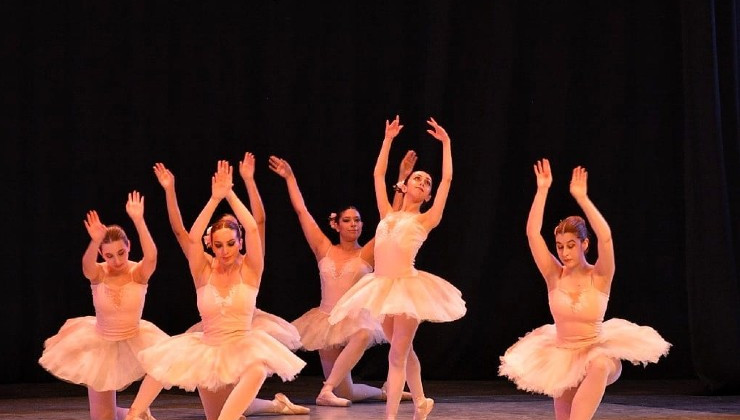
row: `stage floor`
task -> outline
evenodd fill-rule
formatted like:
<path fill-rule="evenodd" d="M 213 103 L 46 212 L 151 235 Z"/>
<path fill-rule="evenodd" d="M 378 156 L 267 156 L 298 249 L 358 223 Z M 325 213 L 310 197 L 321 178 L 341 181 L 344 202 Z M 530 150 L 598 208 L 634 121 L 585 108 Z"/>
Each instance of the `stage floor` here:
<path fill-rule="evenodd" d="M 740 395 L 706 395 L 698 383 L 691 381 L 628 381 L 624 380 L 609 387 L 595 419 L 685 420 L 694 419 L 740 419 Z M 551 399 L 518 391 L 505 381 L 425 381 L 426 395 L 436 400 L 435 408 L 428 419 L 462 420 L 497 419 L 506 420 L 537 420 L 553 418 Z M 86 393 L 83 387 L 60 383 L 0 385 L 0 419 L 80 420 L 89 418 Z M 321 407 L 314 404 L 314 398 L 321 385 L 321 377 L 299 377 L 295 382 L 283 383 L 275 378 L 268 379 L 258 397 L 271 399 L 276 392 L 284 392 L 295 402 L 310 407 L 311 413 L 305 416 L 254 416 L 249 418 L 268 418 L 276 420 L 300 419 L 323 420 L 374 420 L 383 418 L 384 402 L 357 403 L 348 408 Z M 205 418 L 197 394 L 174 390 L 162 392 L 153 405 L 152 412 L 158 420 L 201 420 Z M 119 406 L 128 406 L 137 388 L 133 387 L 119 394 Z M 412 403 L 403 402 L 399 414 L 399 419 L 412 419 Z"/>

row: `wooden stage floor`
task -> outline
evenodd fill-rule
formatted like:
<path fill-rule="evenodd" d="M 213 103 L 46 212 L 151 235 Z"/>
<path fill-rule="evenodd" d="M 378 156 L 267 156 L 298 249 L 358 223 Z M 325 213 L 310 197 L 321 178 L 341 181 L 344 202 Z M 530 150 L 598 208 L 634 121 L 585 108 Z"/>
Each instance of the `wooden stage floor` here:
<path fill-rule="evenodd" d="M 695 381 L 628 381 L 624 380 L 609 387 L 595 419 L 635 419 L 648 420 L 731 419 L 740 420 L 740 395 L 707 395 Z M 435 408 L 428 419 L 463 420 L 537 420 L 553 418 L 551 400 L 546 397 L 528 394 L 518 391 L 507 381 L 425 381 L 425 389 L 428 396 L 436 400 Z M 0 419 L 80 420 L 89 418 L 86 393 L 84 387 L 59 383 L 0 385 Z M 284 392 L 295 402 L 310 407 L 311 414 L 303 416 L 253 416 L 249 418 L 283 420 L 298 419 L 325 420 L 362 420 L 383 418 L 384 402 L 357 403 L 348 408 L 320 407 L 313 403 L 321 384 L 321 377 L 299 377 L 295 382 L 285 383 L 270 377 L 258 396 L 270 400 L 276 392 Z M 174 390 L 162 392 L 153 405 L 151 410 L 158 420 L 205 420 L 197 394 Z M 136 385 L 118 394 L 119 406 L 129 406 L 136 389 Z M 398 419 L 412 419 L 412 404 L 403 402 Z"/>

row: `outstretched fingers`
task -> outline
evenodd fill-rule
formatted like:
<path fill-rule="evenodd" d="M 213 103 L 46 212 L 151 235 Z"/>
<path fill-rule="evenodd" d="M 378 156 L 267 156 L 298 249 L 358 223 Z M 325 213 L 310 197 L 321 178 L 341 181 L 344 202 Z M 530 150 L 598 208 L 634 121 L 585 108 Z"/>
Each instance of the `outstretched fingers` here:
<path fill-rule="evenodd" d="M 287 161 L 278 157 L 273 155 L 269 157 L 268 165 L 270 169 L 281 177 L 286 178 L 292 174 L 292 169 Z"/>

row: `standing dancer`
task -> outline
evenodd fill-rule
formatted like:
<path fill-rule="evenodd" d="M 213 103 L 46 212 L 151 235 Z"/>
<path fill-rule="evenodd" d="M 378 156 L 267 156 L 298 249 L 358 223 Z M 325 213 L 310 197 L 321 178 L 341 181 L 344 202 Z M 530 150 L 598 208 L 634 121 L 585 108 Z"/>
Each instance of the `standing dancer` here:
<path fill-rule="evenodd" d="M 621 372 L 621 359 L 628 360 L 634 364 L 656 362 L 660 356 L 667 354 L 670 346 L 654 329 L 616 318 L 603 322 L 615 269 L 614 249 L 610 227 L 587 195 L 587 172 L 581 166 L 574 168 L 570 185 L 571 194 L 585 214 L 596 235 L 598 258 L 594 265 L 587 263 L 586 256 L 590 243 L 586 222 L 580 216 L 571 216 L 561 221 L 554 230 L 557 256 L 551 254 L 541 233 L 545 203 L 552 179 L 549 161 L 545 158 L 533 165 L 537 181 L 537 190 L 531 207 L 527 224 L 527 237 L 534 260 L 547 285 L 550 310 L 555 323 L 546 325 L 533 330 L 508 349 L 502 358 L 498 374 L 508 377 L 521 389 L 553 396 L 556 420 L 587 420 L 592 418 L 601 402 L 606 386 L 616 381 Z"/>
<path fill-rule="evenodd" d="M 144 198 L 136 190 L 127 195 L 126 211 L 136 228 L 141 243 L 143 258 L 140 262 L 129 261 L 130 242 L 124 230 L 118 225 L 103 225 L 95 209 L 88 212 L 84 224 L 91 239 L 82 259 L 83 275 L 90 280 L 95 316 L 78 317 L 67 320 L 58 333 L 45 341 L 43 354 L 38 361 L 42 366 L 60 379 L 87 386 L 91 420 L 122 420 L 128 410 L 116 406 L 116 391 L 124 389 L 133 382 L 142 378 L 145 372 L 136 357 L 138 352 L 166 338 L 166 334 L 153 324 L 141 319 L 149 280 L 156 267 L 157 259 L 157 250 L 144 219 Z M 101 263 L 97 262 L 98 253 L 105 260 Z"/>
<path fill-rule="evenodd" d="M 329 314 L 340 297 L 365 274 L 371 272 L 374 260 L 374 240 L 370 240 L 363 247 L 359 243 L 363 224 L 359 211 L 350 205 L 329 216 L 330 227 L 339 233 L 339 243 L 335 244 L 324 234 L 307 208 L 292 169 L 286 160 L 271 155 L 269 162 L 271 169 L 285 180 L 291 202 L 298 218 L 305 237 L 318 263 L 321 281 L 322 300 L 319 307 L 311 309 L 292 323 L 299 329 L 303 350 L 311 351 L 318 350 L 325 379 L 324 385 L 316 399 L 317 405 L 349 407 L 352 402 L 374 399 L 385 399 L 385 389 L 353 383 L 351 371 L 369 346 L 386 341 L 381 325 L 367 313 L 353 319 L 346 319 L 335 325 L 330 325 L 328 321 Z M 399 180 L 405 179 L 411 172 L 416 160 L 416 152 L 408 151 L 399 168 Z"/>
<path fill-rule="evenodd" d="M 263 253 L 257 225 L 251 214 L 232 189 L 232 167 L 225 161 L 219 161 L 217 172 L 212 179 L 212 194 L 190 231 L 187 257 L 197 292 L 197 302 L 203 325 L 203 332 L 184 333 L 165 340 L 139 353 L 139 358 L 148 373 L 132 405 L 127 418 L 136 419 L 141 418 L 163 387 L 169 388 L 174 385 L 189 391 L 199 387 L 216 392 L 226 386 L 233 386 L 218 415 L 217 420 L 237 420 L 252 402 L 267 376 L 277 373 L 284 380 L 292 380 L 306 364 L 281 343 L 264 331 L 251 329 L 251 322 L 263 268 Z M 215 255 L 211 262 L 205 257 L 201 238 L 216 207 L 225 198 L 245 230 L 243 239 L 238 225 L 228 220 L 219 220 L 210 227 L 210 239 Z M 242 255 L 239 251 L 244 241 L 248 253 Z M 208 420 L 214 420 L 207 412 Z"/>
<path fill-rule="evenodd" d="M 334 308 L 328 321 L 335 324 L 347 317 L 356 317 L 366 311 L 382 321 L 385 334 L 390 340 L 389 363 L 387 390 L 386 419 L 396 419 L 404 383 L 408 384 L 415 405 L 414 420 L 425 420 L 432 409 L 434 400 L 425 397 L 422 384 L 420 362 L 413 348 L 413 339 L 420 323 L 424 321 L 447 322 L 461 318 L 466 312 L 465 303 L 461 297 L 461 292 L 442 278 L 414 268 L 414 259 L 429 232 L 440 223 L 450 187 L 452 176 L 452 163 L 450 139 L 446 132 L 432 117 L 426 122 L 433 128 L 426 131 L 442 143 L 442 177 L 433 202 L 428 210 L 421 212 L 421 205 L 432 199 L 432 180 L 430 175 L 422 171 L 414 171 L 403 185 L 399 186 L 404 194 L 400 211 L 393 211 L 387 197 L 385 177 L 389 152 L 393 140 L 403 127 L 397 117 L 391 122 L 386 121 L 385 135 L 374 171 L 375 193 L 381 220 L 376 229 L 375 244 L 375 272 L 367 274 L 350 289 L 339 301 Z"/>
<path fill-rule="evenodd" d="M 171 171 L 161 163 L 156 163 L 153 169 L 158 180 L 165 192 L 169 222 L 178 243 L 187 257 L 190 244 L 189 234 L 185 228 L 178 204 L 175 188 L 175 178 Z M 293 325 L 279 317 L 255 308 L 251 328 L 265 331 L 290 349 L 295 350 L 300 347 L 300 335 Z M 250 207 L 257 226 L 262 246 L 263 254 L 265 249 L 265 225 L 266 217 L 261 198 L 254 179 L 255 159 L 252 153 L 247 152 L 239 165 L 239 171 L 248 193 Z M 255 398 L 246 411 L 244 415 L 277 414 L 289 415 L 294 414 L 308 414 L 311 409 L 292 403 L 284 393 L 277 393 L 273 400 L 267 400 Z M 215 418 L 223 405 L 231 390 L 232 386 L 225 386 L 216 392 L 210 391 L 202 387 L 198 387 L 199 394 L 205 411 Z M 229 220 L 238 225 L 236 217 L 231 214 L 224 214 L 218 220 Z M 198 322 L 186 332 L 202 331 L 202 323 Z M 206 234 L 203 239 L 207 248 L 211 248 L 210 243 L 210 235 Z M 212 262 L 213 258 L 210 254 L 204 253 L 205 257 Z"/>

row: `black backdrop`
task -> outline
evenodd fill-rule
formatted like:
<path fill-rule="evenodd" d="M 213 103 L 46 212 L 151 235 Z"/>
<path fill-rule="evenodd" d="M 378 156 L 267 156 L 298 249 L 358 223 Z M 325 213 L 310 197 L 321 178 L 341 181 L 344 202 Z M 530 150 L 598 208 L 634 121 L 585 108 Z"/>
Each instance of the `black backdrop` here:
<path fill-rule="evenodd" d="M 363 242 L 370 238 L 377 222 L 371 175 L 386 120 L 399 113 L 405 128 L 392 149 L 390 174 L 405 150 L 412 148 L 421 155 L 417 166 L 439 175 L 441 150 L 437 142 L 425 133 L 425 119 L 432 115 L 452 134 L 455 171 L 451 194 L 441 225 L 433 232 L 417 258 L 417 267 L 445 277 L 462 290 L 469 314 L 453 324 L 423 324 L 415 341 L 427 379 L 494 379 L 500 354 L 520 336 L 550 320 L 545 287 L 529 255 L 523 228 L 535 188 L 532 163 L 545 156 L 553 163 L 555 180 L 546 209 L 545 227 L 578 210 L 567 189 L 570 171 L 577 164 L 590 169 L 589 194 L 613 227 L 618 266 L 607 316 L 653 326 L 674 345 L 668 357 L 649 367 L 625 367 L 623 378 L 700 378 L 711 391 L 735 390 L 740 380 L 739 246 L 738 13 L 736 2 L 686 1 L 637 2 L 490 2 L 474 6 L 451 1 L 289 2 L 122 2 L 99 4 L 29 2 L 6 7 L 3 135 L 4 206 L 4 299 L 0 309 L 6 322 L 6 344 L 0 347 L 0 370 L 4 383 L 55 381 L 36 364 L 45 338 L 53 334 L 67 318 L 93 314 L 88 283 L 81 274 L 80 259 L 88 240 L 82 221 L 86 210 L 97 209 L 105 223 L 121 223 L 134 238 L 133 258 L 141 257 L 136 234 L 124 211 L 126 193 L 136 188 L 146 196 L 146 218 L 159 249 L 159 264 L 150 284 L 144 316 L 173 335 L 197 321 L 194 292 L 184 259 L 168 226 L 163 193 L 152 172 L 153 163 L 163 161 L 175 174 L 182 213 L 189 227 L 209 195 L 209 179 L 219 158 L 237 165 L 246 150 L 256 154 L 259 164 L 256 175 L 268 215 L 266 269 L 257 306 L 291 320 L 319 302 L 317 267 L 289 203 L 284 182 L 266 167 L 271 153 L 291 161 L 311 212 L 320 221 L 340 204 L 358 205 L 366 222 Z M 355 370 L 358 376 L 380 380 L 386 370 L 386 347 L 371 349 Z M 321 374 L 316 354 L 300 353 L 310 362 L 303 374 Z M 240 180 L 236 191 L 247 200 Z"/>

